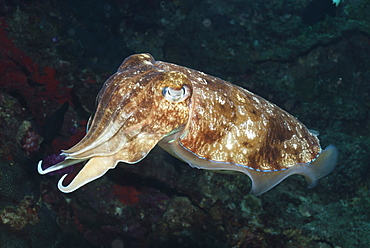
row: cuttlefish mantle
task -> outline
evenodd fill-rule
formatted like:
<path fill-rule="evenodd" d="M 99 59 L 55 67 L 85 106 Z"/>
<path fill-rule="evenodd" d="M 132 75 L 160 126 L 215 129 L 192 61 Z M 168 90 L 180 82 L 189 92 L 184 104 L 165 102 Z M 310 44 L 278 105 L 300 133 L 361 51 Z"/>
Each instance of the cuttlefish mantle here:
<path fill-rule="evenodd" d="M 43 175 L 84 161 L 88 161 L 70 184 L 64 187 L 63 181 L 67 175 L 62 176 L 57 186 L 64 193 L 72 192 L 84 185 L 102 176 L 120 162 L 132 164 L 140 161 L 158 144 L 171 154 L 186 162 L 191 166 L 199 169 L 233 171 L 242 172 L 250 177 L 252 183 L 251 194 L 258 195 L 264 193 L 292 174 L 300 174 L 306 177 L 309 187 L 315 186 L 318 179 L 328 174 L 334 169 L 339 154 L 333 144 L 322 150 L 316 133 L 309 130 L 293 116 L 266 100 L 242 88 L 220 79 L 201 72 L 166 62 L 156 61 L 150 54 L 137 54 L 126 58 L 117 71 L 106 81 L 97 97 L 97 111 L 89 123 L 87 135 L 77 144 L 71 148 L 62 152 L 67 159 L 51 167 L 43 169 L 41 160 L 38 165 L 38 172 Z"/>

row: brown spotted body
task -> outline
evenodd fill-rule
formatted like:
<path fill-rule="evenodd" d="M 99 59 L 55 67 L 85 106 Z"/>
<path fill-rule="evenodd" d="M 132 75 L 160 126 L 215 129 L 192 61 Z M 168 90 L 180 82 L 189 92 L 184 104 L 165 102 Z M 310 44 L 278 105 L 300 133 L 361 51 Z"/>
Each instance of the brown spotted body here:
<path fill-rule="evenodd" d="M 291 174 L 304 174 L 312 187 L 319 177 L 326 175 L 334 168 L 338 153 L 333 145 L 322 151 L 317 137 L 293 116 L 266 100 L 244 89 L 215 77 L 190 69 L 173 64 L 154 60 L 149 54 L 140 54 L 131 56 L 125 60 L 114 75 L 106 82 L 97 98 L 97 110 L 86 135 L 77 145 L 63 152 L 67 160 L 45 170 L 41 169 L 41 160 L 39 164 L 39 173 L 44 174 L 86 160 L 90 160 L 71 183 L 66 187 L 62 185 L 63 176 L 58 185 L 59 189 L 64 192 L 71 192 L 85 184 L 103 175 L 107 170 L 115 167 L 118 162 L 135 163 L 143 159 L 157 143 L 173 155 L 187 162 L 192 166 L 203 169 L 239 171 L 248 175 L 252 181 L 252 194 L 260 194 L 268 190 Z"/>

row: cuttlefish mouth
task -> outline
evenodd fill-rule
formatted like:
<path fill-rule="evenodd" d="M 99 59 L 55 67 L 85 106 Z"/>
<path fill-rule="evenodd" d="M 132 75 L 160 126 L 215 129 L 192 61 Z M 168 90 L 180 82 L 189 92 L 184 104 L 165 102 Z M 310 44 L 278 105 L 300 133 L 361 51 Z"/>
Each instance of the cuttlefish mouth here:
<path fill-rule="evenodd" d="M 90 182 L 102 176 L 110 169 L 116 168 L 117 162 L 136 163 L 143 159 L 160 140 L 168 135 L 180 131 L 188 119 L 188 108 L 190 92 L 189 81 L 183 74 L 176 72 L 166 72 L 158 68 L 147 73 L 146 81 L 134 75 L 123 75 L 118 72 L 111 77 L 105 84 L 97 97 L 98 105 L 96 113 L 86 135 L 80 142 L 70 149 L 62 151 L 61 155 L 65 155 L 65 160 L 46 169 L 42 169 L 42 160 L 38 164 L 38 173 L 45 174 L 82 162 L 88 161 L 75 177 L 68 186 L 64 186 L 63 182 L 67 175 L 62 176 L 58 183 L 58 188 L 65 193 L 69 193 Z M 124 61 L 123 65 L 132 62 L 131 67 L 135 67 L 135 61 Z"/>

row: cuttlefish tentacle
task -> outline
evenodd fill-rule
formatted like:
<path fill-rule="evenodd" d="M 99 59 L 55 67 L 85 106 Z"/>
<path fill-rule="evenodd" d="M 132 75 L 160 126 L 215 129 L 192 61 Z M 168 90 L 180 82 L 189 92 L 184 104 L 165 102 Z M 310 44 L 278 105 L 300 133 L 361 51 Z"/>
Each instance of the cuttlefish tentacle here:
<path fill-rule="evenodd" d="M 62 153 L 66 158 L 64 161 L 46 169 L 42 169 L 42 160 L 38 165 L 39 174 L 44 174 L 64 168 L 83 161 L 88 161 L 68 186 L 63 185 L 64 175 L 58 183 L 59 189 L 64 192 L 70 192 L 100 177 L 116 166 L 118 162 L 136 163 L 145 157 L 157 143 L 168 152 L 195 168 L 220 171 L 221 170 L 242 172 L 250 177 L 252 184 L 251 193 L 256 195 L 264 193 L 292 174 L 300 174 L 306 177 L 309 187 L 315 186 L 318 179 L 330 173 L 336 165 L 338 154 L 337 149 L 331 145 L 322 151 L 316 132 L 309 130 L 293 116 L 266 100 L 244 89 L 225 81 L 198 71 L 173 64 L 154 60 L 150 54 L 137 54 L 129 57 L 122 63 L 115 74 L 109 78 L 100 91 L 96 99 L 97 109 L 89 123 L 87 134 L 78 144 Z"/>

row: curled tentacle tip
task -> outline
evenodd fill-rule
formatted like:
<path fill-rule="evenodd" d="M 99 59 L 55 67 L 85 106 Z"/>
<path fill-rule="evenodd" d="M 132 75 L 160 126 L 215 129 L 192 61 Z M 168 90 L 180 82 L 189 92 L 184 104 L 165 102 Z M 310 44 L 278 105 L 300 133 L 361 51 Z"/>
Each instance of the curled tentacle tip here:
<path fill-rule="evenodd" d="M 38 163 L 37 169 L 39 174 L 41 174 L 42 175 L 47 173 L 46 170 L 43 170 L 42 167 L 43 160 L 40 160 Z"/>
<path fill-rule="evenodd" d="M 66 174 L 62 176 L 58 182 L 58 186 L 57 184 L 59 190 L 64 193 L 69 193 L 75 190 L 74 188 L 72 189 L 71 189 L 67 186 L 63 186 L 63 182 L 65 178 L 66 178 L 68 174 Z"/>

